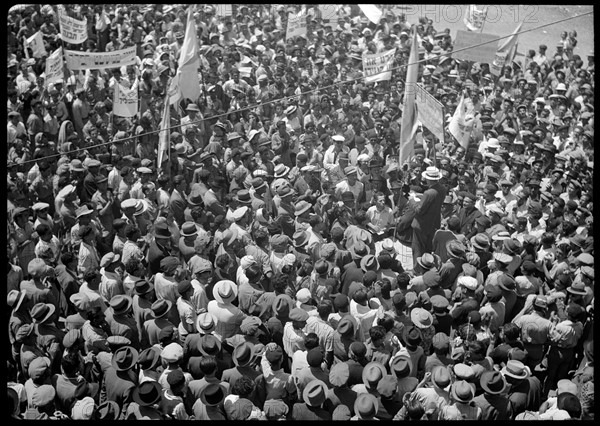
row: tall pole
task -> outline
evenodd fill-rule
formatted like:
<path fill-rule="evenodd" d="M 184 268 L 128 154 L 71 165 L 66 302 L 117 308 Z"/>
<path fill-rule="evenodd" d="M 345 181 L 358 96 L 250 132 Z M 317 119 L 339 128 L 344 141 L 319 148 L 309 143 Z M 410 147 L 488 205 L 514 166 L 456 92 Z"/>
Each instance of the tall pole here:
<path fill-rule="evenodd" d="M 483 17 L 483 21 L 481 26 L 480 33 L 484 32 L 483 31 L 483 28 L 485 24 L 487 16 L 487 12 L 488 6 L 486 6 L 488 5 L 484 6 Z"/>

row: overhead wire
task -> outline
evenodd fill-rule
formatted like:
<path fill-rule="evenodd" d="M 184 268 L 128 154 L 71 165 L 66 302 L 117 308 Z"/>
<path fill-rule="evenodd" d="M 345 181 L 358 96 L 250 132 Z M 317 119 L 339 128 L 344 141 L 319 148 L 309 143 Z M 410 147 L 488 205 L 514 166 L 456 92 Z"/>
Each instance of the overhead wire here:
<path fill-rule="evenodd" d="M 30 163 L 64 155 L 78 152 L 116 143 L 121 143 L 130 140 L 165 131 L 195 124 L 236 113 L 253 110 L 262 105 L 281 102 L 285 100 L 296 98 L 313 93 L 317 93 L 341 85 L 359 81 L 366 78 L 365 75 L 351 79 L 345 80 L 297 94 L 286 96 L 239 109 L 208 117 L 204 117 L 195 121 L 191 121 L 184 124 L 172 125 L 171 126 L 124 138 L 105 142 L 47 156 L 24 161 L 22 164 Z M 442 57 L 451 55 L 455 53 L 471 49 L 525 33 L 538 30 L 543 28 L 585 16 L 593 14 L 593 10 L 575 16 L 569 17 L 527 29 L 523 29 L 518 32 L 499 37 L 473 45 L 437 55 L 437 56 L 421 59 L 415 62 L 401 65 L 390 69 L 390 71 L 398 70 L 411 65 L 418 64 Z"/>

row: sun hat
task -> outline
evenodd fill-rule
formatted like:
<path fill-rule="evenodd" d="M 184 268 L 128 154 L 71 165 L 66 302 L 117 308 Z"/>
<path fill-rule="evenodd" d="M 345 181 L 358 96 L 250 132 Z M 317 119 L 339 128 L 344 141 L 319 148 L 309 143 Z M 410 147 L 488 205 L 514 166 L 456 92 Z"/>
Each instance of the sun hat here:
<path fill-rule="evenodd" d="M 380 362 L 374 361 L 370 361 L 364 368 L 362 374 L 362 378 L 363 382 L 367 388 L 375 388 L 379 382 L 387 373 L 385 368 Z"/>
<path fill-rule="evenodd" d="M 456 259 L 464 258 L 466 254 L 466 249 L 464 245 L 464 244 L 457 240 L 451 240 L 446 243 L 446 248 L 448 256 L 452 258 L 458 258 Z"/>
<path fill-rule="evenodd" d="M 373 395 L 369 393 L 362 393 L 358 395 L 358 396 L 354 404 L 354 409 L 355 413 L 359 418 L 364 419 L 370 419 L 377 415 L 378 411 L 379 404 L 377 398 Z"/>
<path fill-rule="evenodd" d="M 430 312 L 422 308 L 414 308 L 411 312 L 410 316 L 413 323 L 417 327 L 422 329 L 426 329 L 433 325 L 433 318 Z"/>
<path fill-rule="evenodd" d="M 182 346 L 177 343 L 173 342 L 164 347 L 161 352 L 160 355 L 163 360 L 167 362 L 172 363 L 179 361 L 183 358 L 183 350 Z"/>
<path fill-rule="evenodd" d="M 430 166 L 421 174 L 424 179 L 436 181 L 441 179 L 442 177 L 440 171 L 437 167 L 431 166 Z"/>
<path fill-rule="evenodd" d="M 509 360 L 504 368 L 502 368 L 501 372 L 504 376 L 508 376 L 517 379 L 524 379 L 530 376 L 529 368 L 519 361 L 515 360 Z"/>
<path fill-rule="evenodd" d="M 219 280 L 215 285 L 213 289 L 213 296 L 217 301 L 221 303 L 226 304 L 230 303 L 237 297 L 238 291 L 237 285 L 233 281 L 227 280 Z"/>
<path fill-rule="evenodd" d="M 468 403 L 474 398 L 475 394 L 475 385 L 472 384 L 464 380 L 459 380 L 452 384 L 450 393 L 453 398 L 457 401 L 464 403 Z"/>
<path fill-rule="evenodd" d="M 435 260 L 434 256 L 430 253 L 425 253 L 421 256 L 417 257 L 417 264 L 419 264 L 423 269 L 428 270 L 434 267 L 435 265 Z"/>

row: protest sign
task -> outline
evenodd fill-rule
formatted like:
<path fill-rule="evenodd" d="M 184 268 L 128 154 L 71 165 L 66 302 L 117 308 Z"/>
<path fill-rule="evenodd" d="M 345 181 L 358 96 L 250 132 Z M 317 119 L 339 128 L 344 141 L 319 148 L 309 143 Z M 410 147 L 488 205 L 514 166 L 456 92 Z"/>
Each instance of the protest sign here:
<path fill-rule="evenodd" d="M 363 54 L 363 72 L 365 79 L 365 83 L 370 83 L 380 81 L 390 80 L 391 79 L 394 57 L 396 50 L 394 47 L 394 49 L 376 54 Z"/>
<path fill-rule="evenodd" d="M 485 63 L 490 63 L 494 60 L 495 52 L 495 48 L 497 48 L 497 36 L 492 34 L 480 33 L 475 33 L 468 31 L 458 30 L 452 53 L 452 58 L 461 60 Z"/>
<path fill-rule="evenodd" d="M 115 116 L 126 117 L 130 118 L 136 116 L 138 109 L 138 84 L 136 83 L 130 90 L 117 83 L 114 87 L 114 95 L 113 112 Z"/>
<path fill-rule="evenodd" d="M 443 105 L 433 95 L 428 93 L 420 84 L 414 85 L 415 91 L 415 101 L 417 105 L 418 115 L 419 121 L 433 134 L 440 140 L 444 141 L 443 112 Z"/>
<path fill-rule="evenodd" d="M 298 36 L 306 38 L 307 28 L 306 16 L 301 14 L 297 15 L 290 13 L 288 17 L 286 36 L 286 40 Z"/>
<path fill-rule="evenodd" d="M 45 85 L 48 86 L 48 85 L 64 78 L 63 57 L 62 47 L 60 47 L 55 51 L 46 59 L 45 78 Z"/>
<path fill-rule="evenodd" d="M 216 5 L 216 16 L 221 17 L 225 17 L 232 16 L 232 5 L 230 4 L 220 4 Z"/>
<path fill-rule="evenodd" d="M 493 59 L 490 64 L 490 71 L 492 75 L 498 76 L 500 75 L 505 64 L 511 62 L 515 56 L 518 39 L 518 34 L 522 26 L 522 21 L 513 32 L 510 37 L 501 41 L 498 46 Z"/>
<path fill-rule="evenodd" d="M 86 52 L 67 50 L 64 51 L 67 67 L 71 70 L 101 69 L 114 68 L 118 68 L 122 66 L 132 65 L 136 64 L 136 45 L 124 49 L 111 52 Z"/>
<path fill-rule="evenodd" d="M 87 40 L 87 19 L 82 20 L 78 20 L 70 17 L 59 9 L 59 14 L 60 34 L 63 41 L 73 44 L 80 44 Z"/>
<path fill-rule="evenodd" d="M 47 54 L 46 50 L 44 46 L 42 34 L 40 30 L 30 37 L 26 39 L 26 49 L 29 48 L 32 50 L 32 54 L 34 58 L 40 58 Z"/>

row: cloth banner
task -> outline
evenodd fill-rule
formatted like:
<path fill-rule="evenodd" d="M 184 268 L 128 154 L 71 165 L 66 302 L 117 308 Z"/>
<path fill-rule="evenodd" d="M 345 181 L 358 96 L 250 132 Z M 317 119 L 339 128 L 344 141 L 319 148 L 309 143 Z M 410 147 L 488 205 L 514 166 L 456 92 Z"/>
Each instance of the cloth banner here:
<path fill-rule="evenodd" d="M 468 31 L 458 30 L 457 33 L 453 49 L 451 53 L 452 58 L 468 61 L 491 64 L 495 57 L 494 47 L 497 47 L 497 41 L 498 36 L 492 34 L 480 33 L 475 33 Z M 487 44 L 483 44 L 479 46 L 476 45 L 487 42 Z"/>
<path fill-rule="evenodd" d="M 482 28 L 485 21 L 486 15 L 486 9 L 481 10 L 477 9 L 476 5 L 470 5 L 468 8 L 463 21 L 469 31 L 480 31 Z"/>
<path fill-rule="evenodd" d="M 198 54 L 198 40 L 196 34 L 196 27 L 193 15 L 196 7 L 192 5 L 188 8 L 187 23 L 184 40 L 179 57 L 177 74 L 179 87 L 182 98 L 190 99 L 192 102 L 196 102 L 201 93 L 198 71 L 200 67 L 200 58 Z"/>
<path fill-rule="evenodd" d="M 419 121 L 437 138 L 441 141 L 444 141 L 445 132 L 442 119 L 443 117 L 443 105 L 434 96 L 429 93 L 419 84 L 412 87 L 415 87 L 415 100 L 417 107 Z"/>
<path fill-rule="evenodd" d="M 307 31 L 307 27 L 306 16 L 300 14 L 296 15 L 291 12 L 288 17 L 286 36 L 286 40 L 297 36 L 301 37 L 306 38 Z"/>
<path fill-rule="evenodd" d="M 363 72 L 365 79 L 365 83 L 370 83 L 380 81 L 391 80 L 392 70 L 396 48 L 395 49 L 375 54 L 363 54 Z"/>
<path fill-rule="evenodd" d="M 34 58 L 39 58 L 43 57 L 47 53 L 44 45 L 43 38 L 41 31 L 39 31 L 30 37 L 26 39 L 26 49 L 29 48 L 32 50 L 32 54 Z"/>
<path fill-rule="evenodd" d="M 111 68 L 118 68 L 129 65 L 136 65 L 136 52 L 137 46 L 134 45 L 125 49 L 111 52 L 85 52 L 68 50 L 64 50 L 67 67 L 71 70 L 104 69 Z"/>
<path fill-rule="evenodd" d="M 162 119 L 160 125 L 159 139 L 158 146 L 158 153 L 157 164 L 159 169 L 163 169 L 163 162 L 170 159 L 169 151 L 170 141 L 170 105 L 169 94 L 167 94 L 167 98 L 164 102 L 164 107 Z M 169 169 L 167 166 L 167 170 Z"/>
<path fill-rule="evenodd" d="M 87 19 L 82 20 L 78 20 L 68 16 L 60 6 L 58 9 L 58 14 L 60 26 L 60 34 L 63 41 L 73 44 L 80 44 L 87 40 L 88 36 L 87 31 Z"/>
<path fill-rule="evenodd" d="M 383 16 L 383 12 L 376 6 L 372 4 L 360 4 L 358 5 L 361 10 L 370 21 L 375 24 L 379 24 L 379 22 L 382 16 Z"/>
<path fill-rule="evenodd" d="M 55 51 L 46 59 L 45 78 L 45 86 L 54 83 L 59 80 L 64 79 L 63 54 L 62 47 L 60 47 Z"/>
<path fill-rule="evenodd" d="M 511 36 L 506 39 L 500 41 L 495 56 L 493 60 L 490 64 L 490 71 L 493 75 L 498 76 L 501 74 L 502 69 L 506 63 L 510 63 L 513 59 L 516 52 L 516 46 L 518 39 L 518 34 L 522 26 L 521 22 L 513 32 Z"/>
<path fill-rule="evenodd" d="M 404 108 L 402 116 L 400 138 L 399 157 L 398 162 L 401 167 L 408 162 L 414 151 L 414 143 L 418 129 L 418 109 L 416 101 L 416 91 L 419 67 L 418 60 L 418 51 L 417 33 L 415 29 L 413 36 L 407 71 L 404 100 Z"/>
<path fill-rule="evenodd" d="M 138 109 L 138 85 L 137 80 L 130 90 L 117 83 L 114 88 L 114 95 L 113 112 L 115 116 L 130 118 L 136 116 Z"/>
<path fill-rule="evenodd" d="M 232 16 L 232 5 L 230 4 L 220 4 L 216 5 L 216 16 L 221 17 L 225 17 Z"/>
<path fill-rule="evenodd" d="M 469 144 L 469 140 L 474 124 L 474 107 L 470 98 L 465 98 L 464 94 L 462 94 L 453 116 L 448 126 L 449 131 L 463 148 L 467 149 Z"/>

